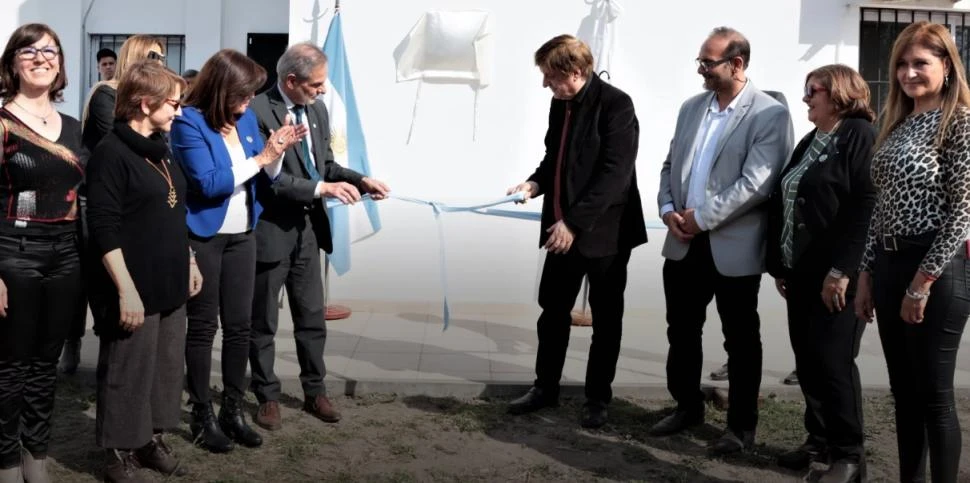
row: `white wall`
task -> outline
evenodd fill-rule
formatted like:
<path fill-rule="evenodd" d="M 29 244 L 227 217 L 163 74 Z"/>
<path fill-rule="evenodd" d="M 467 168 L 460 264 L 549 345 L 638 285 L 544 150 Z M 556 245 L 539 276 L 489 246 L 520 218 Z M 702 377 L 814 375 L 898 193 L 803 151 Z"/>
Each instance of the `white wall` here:
<path fill-rule="evenodd" d="M 248 33 L 284 33 L 288 32 L 289 13 L 288 2 L 284 0 L 247 0 L 243 1 L 231 0 L 223 0 L 222 11 L 222 48 L 232 48 L 245 53 L 247 49 L 246 41 Z"/>
<path fill-rule="evenodd" d="M 531 60 L 534 50 L 553 35 L 576 32 L 590 8 L 584 0 L 478 0 L 416 0 L 395 3 L 376 0 L 345 0 L 341 2 L 345 38 L 374 175 L 389 182 L 396 193 L 457 203 L 492 200 L 533 171 L 542 155 L 549 97 Z M 833 61 L 856 65 L 858 56 L 858 7 L 848 7 L 845 0 L 776 1 L 736 0 L 728 10 L 722 0 L 697 0 L 689 3 L 623 1 L 624 14 L 618 19 L 616 47 L 612 62 L 612 83 L 633 96 L 641 126 L 641 142 L 637 168 L 647 221 L 658 222 L 655 203 L 659 173 L 671 136 L 679 104 L 702 88 L 693 60 L 712 27 L 730 25 L 747 35 L 753 47 L 749 76 L 759 88 L 783 91 L 792 107 L 796 133 L 799 137 L 810 129 L 800 101 L 805 72 Z M 395 82 L 393 51 L 426 9 L 482 9 L 491 12 L 497 53 L 492 85 L 480 92 L 477 141 L 471 141 L 473 93 L 465 86 L 424 85 L 413 140 L 406 144 L 417 84 Z M 534 295 L 539 255 L 535 245 L 540 231 L 535 223 L 459 214 L 445 215 L 451 298 L 456 301 L 530 303 Z M 336 299 L 377 298 L 395 300 L 434 300 L 439 296 L 437 238 L 430 210 L 393 200 L 380 203 L 384 229 L 378 235 L 354 245 L 352 272 L 331 279 L 331 294 Z M 660 248 L 665 232 L 651 229 L 649 245 L 635 250 L 630 266 L 627 305 L 633 308 L 655 307 L 662 289 Z M 290 42 L 313 37 L 312 12 L 334 7 L 332 1 L 290 0 Z M 316 25 L 319 44 L 323 42 L 329 22 L 329 14 Z"/>

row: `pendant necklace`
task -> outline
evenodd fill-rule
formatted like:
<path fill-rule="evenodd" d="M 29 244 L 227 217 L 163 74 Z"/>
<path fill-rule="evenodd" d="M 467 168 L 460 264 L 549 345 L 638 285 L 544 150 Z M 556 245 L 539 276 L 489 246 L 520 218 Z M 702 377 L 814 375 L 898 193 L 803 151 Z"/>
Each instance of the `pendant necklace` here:
<path fill-rule="evenodd" d="M 54 108 L 52 105 L 49 112 L 45 116 L 41 116 L 33 113 L 16 101 L 16 99 L 12 99 L 11 102 L 16 105 L 22 110 L 28 114 L 32 116 L 41 120 L 45 127 L 48 123 L 47 119 L 54 113 Z"/>
<path fill-rule="evenodd" d="M 156 164 L 145 158 L 146 162 L 160 174 L 167 182 L 169 189 L 167 200 L 168 205 L 173 209 L 177 203 L 177 195 L 172 178 L 168 169 L 166 160 L 161 161 L 162 168 L 164 168 L 164 171 L 157 166 Z"/>

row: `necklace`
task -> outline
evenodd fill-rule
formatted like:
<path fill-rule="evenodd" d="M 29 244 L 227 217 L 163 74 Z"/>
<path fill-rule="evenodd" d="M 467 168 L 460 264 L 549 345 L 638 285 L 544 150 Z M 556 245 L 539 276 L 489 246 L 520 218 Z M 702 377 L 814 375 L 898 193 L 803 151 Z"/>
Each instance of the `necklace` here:
<path fill-rule="evenodd" d="M 172 178 L 167 167 L 167 160 L 164 160 L 160 163 L 164 169 L 165 172 L 145 157 L 146 162 L 160 174 L 167 182 L 169 189 L 167 202 L 170 208 L 174 208 L 177 203 L 177 195 Z"/>
<path fill-rule="evenodd" d="M 51 116 L 54 112 L 54 108 L 52 104 L 50 107 L 50 111 L 44 116 L 37 115 L 31 112 L 19 103 L 14 99 L 12 99 L 11 102 L 16 105 L 22 110 L 28 114 L 32 116 L 41 120 L 45 127 L 48 123 L 47 118 Z"/>

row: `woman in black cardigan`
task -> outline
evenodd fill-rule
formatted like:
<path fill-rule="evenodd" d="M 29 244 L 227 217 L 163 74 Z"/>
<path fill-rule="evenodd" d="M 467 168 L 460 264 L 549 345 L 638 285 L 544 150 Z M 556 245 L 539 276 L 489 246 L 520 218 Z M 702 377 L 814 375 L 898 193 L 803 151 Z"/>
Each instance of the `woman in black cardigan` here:
<path fill-rule="evenodd" d="M 96 433 L 97 444 L 105 449 L 105 481 L 130 481 L 139 467 L 152 469 L 167 475 L 182 475 L 186 472 L 162 438 L 162 433 L 179 425 L 184 355 L 187 299 L 200 291 L 202 280 L 189 248 L 185 215 L 186 181 L 177 163 L 173 163 L 164 135 L 181 111 L 179 99 L 185 83 L 179 76 L 154 61 L 141 61 L 123 74 L 118 85 L 114 128 L 100 142 L 87 165 L 88 203 L 92 261 L 88 287 L 96 332 L 101 339 L 97 371 L 98 387 Z"/>
<path fill-rule="evenodd" d="M 806 401 L 805 422 L 808 438 L 802 446 L 779 457 L 779 464 L 794 469 L 806 469 L 813 459 L 828 455 L 832 463 L 820 481 L 833 482 L 857 481 L 864 476 L 863 423 L 859 373 L 855 363 L 865 323 L 856 317 L 852 308 L 857 268 L 864 252 L 867 229 L 875 199 L 875 192 L 869 172 L 875 133 L 868 86 L 857 72 L 845 65 L 829 65 L 813 70 L 806 78 L 804 100 L 808 107 L 808 118 L 817 126 L 796 147 L 771 197 L 767 249 L 768 272 L 776 278 L 776 286 L 787 302 L 790 338 L 795 355 L 798 378 Z"/>

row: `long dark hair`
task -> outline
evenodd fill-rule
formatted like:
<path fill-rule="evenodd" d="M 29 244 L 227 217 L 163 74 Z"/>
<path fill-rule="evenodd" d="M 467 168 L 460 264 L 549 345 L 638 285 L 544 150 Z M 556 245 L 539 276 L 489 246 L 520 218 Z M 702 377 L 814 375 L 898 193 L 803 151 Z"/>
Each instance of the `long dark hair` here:
<path fill-rule="evenodd" d="M 49 89 L 49 97 L 51 101 L 57 102 L 61 100 L 63 91 L 67 84 L 65 70 L 64 53 L 58 36 L 47 24 L 32 23 L 20 26 L 11 35 L 0 59 L 0 96 L 6 103 L 19 93 L 19 80 L 15 72 L 14 65 L 16 61 L 16 51 L 21 48 L 30 46 L 43 38 L 45 34 L 50 36 L 58 49 L 59 71 Z"/>
<path fill-rule="evenodd" d="M 247 100 L 265 81 L 267 75 L 265 69 L 241 52 L 231 49 L 224 49 L 217 52 L 204 63 L 192 87 L 187 94 L 184 104 L 195 107 L 201 111 L 210 127 L 217 129 L 235 124 L 236 120 L 233 109 Z"/>

